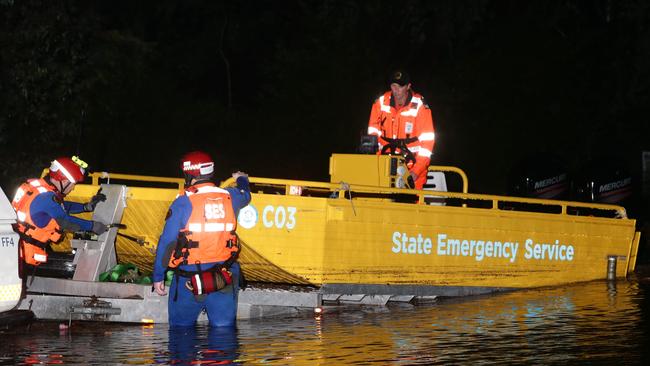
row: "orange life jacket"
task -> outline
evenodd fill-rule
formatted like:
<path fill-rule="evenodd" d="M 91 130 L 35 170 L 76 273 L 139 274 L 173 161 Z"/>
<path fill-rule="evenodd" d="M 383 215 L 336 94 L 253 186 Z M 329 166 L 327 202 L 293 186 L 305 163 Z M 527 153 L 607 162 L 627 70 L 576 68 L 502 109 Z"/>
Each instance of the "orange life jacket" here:
<path fill-rule="evenodd" d="M 182 264 L 190 264 L 209 263 L 225 261 L 231 258 L 231 254 L 238 251 L 235 232 L 237 223 L 232 204 L 232 199 L 229 192 L 216 186 L 212 183 L 202 183 L 187 188 L 185 194 L 190 200 L 192 207 L 192 212 L 185 226 L 180 232 L 176 249 L 170 259 L 169 267 L 174 268 Z"/>
<path fill-rule="evenodd" d="M 38 227 L 32 220 L 30 209 L 31 204 L 38 195 L 47 192 L 53 192 L 56 190 L 43 179 L 30 179 L 19 187 L 13 200 L 12 205 L 16 212 L 18 220 L 14 227 L 15 231 L 19 233 L 25 252 L 25 261 L 29 264 L 38 265 L 36 264 L 47 262 L 47 255 L 44 248 L 51 242 L 57 242 L 61 240 L 63 233 L 58 223 L 52 217 L 45 227 Z"/>

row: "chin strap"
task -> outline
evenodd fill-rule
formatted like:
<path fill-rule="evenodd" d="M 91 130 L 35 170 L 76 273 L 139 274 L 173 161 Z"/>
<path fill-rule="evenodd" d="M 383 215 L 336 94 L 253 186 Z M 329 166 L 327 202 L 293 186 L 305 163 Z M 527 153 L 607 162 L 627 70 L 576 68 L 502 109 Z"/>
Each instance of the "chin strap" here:
<path fill-rule="evenodd" d="M 52 181 L 49 176 L 47 176 L 43 178 L 47 183 L 53 187 L 54 187 L 54 192 L 58 199 L 62 201 L 63 200 L 65 196 L 63 193 L 70 183 L 64 187 L 62 186 L 62 182 L 60 181 Z M 56 183 L 56 182 L 59 182 L 58 187 Z"/>
<path fill-rule="evenodd" d="M 57 194 L 62 198 L 65 196 L 64 191 L 69 187 L 71 183 L 69 181 L 64 187 L 62 181 L 58 181 L 59 186 L 57 188 L 56 184 L 53 184 L 53 185 L 57 190 L 58 191 Z"/>
<path fill-rule="evenodd" d="M 193 176 L 189 174 L 184 172 L 184 181 L 185 179 L 184 187 L 186 188 L 190 186 L 191 186 L 191 182 L 194 177 Z"/>
<path fill-rule="evenodd" d="M 184 173 L 185 184 L 184 187 L 187 188 L 194 185 L 201 183 L 207 182 L 211 182 L 212 174 L 208 175 L 193 176 L 187 173 Z M 196 180 L 193 183 L 192 180 Z"/>

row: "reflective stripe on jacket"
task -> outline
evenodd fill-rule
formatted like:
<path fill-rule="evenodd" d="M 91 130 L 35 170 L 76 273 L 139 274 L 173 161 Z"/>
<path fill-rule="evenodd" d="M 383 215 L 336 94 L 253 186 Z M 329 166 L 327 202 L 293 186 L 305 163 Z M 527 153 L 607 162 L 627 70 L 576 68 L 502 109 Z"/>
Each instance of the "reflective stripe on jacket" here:
<path fill-rule="evenodd" d="M 380 137 L 384 136 L 393 139 L 417 138 L 417 140 L 406 145 L 416 158 L 416 163 L 409 169 L 419 176 L 426 171 L 429 164 L 435 142 L 435 136 L 431 112 L 420 94 L 412 92 L 410 100 L 406 105 L 398 109 L 391 102 L 392 93 L 388 90 L 373 103 L 368 126 L 368 134 Z M 386 143 L 379 138 L 379 148 L 380 152 Z"/>
<path fill-rule="evenodd" d="M 232 252 L 237 251 L 236 247 L 228 248 L 228 241 L 234 238 L 234 233 L 237 223 L 230 194 L 227 190 L 217 187 L 212 183 L 202 183 L 186 189 L 185 194 L 191 203 L 192 209 L 189 219 L 179 235 L 185 237 L 189 243 L 193 243 L 188 250 L 187 264 L 210 263 L 224 261 L 230 258 Z M 182 258 L 174 259 L 173 255 L 168 266 L 175 267 L 184 263 Z"/>
<path fill-rule="evenodd" d="M 12 205 L 17 214 L 18 221 L 16 226 L 19 233 L 44 244 L 50 242 L 57 242 L 61 239 L 62 233 L 61 229 L 58 223 L 52 217 L 44 227 L 39 227 L 33 222 L 30 208 L 32 203 L 38 195 L 48 192 L 55 192 L 55 189 L 42 179 L 30 179 L 19 187 L 13 200 Z"/>

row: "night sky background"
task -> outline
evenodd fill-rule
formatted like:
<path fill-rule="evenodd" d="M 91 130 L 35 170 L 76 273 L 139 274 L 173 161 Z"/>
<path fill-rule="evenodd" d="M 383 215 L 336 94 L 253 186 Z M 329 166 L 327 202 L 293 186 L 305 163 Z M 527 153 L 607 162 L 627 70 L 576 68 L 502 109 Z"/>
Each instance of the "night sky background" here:
<path fill-rule="evenodd" d="M 9 195 L 25 177 L 36 176 L 57 155 L 80 154 L 93 171 L 180 177 L 179 157 L 188 150 L 203 149 L 214 155 L 220 180 L 238 168 L 254 176 L 317 180 L 328 180 L 328 159 L 331 153 L 354 153 L 367 124 L 372 101 L 388 88 L 387 77 L 397 67 L 410 72 L 415 90 L 423 94 L 432 110 L 437 137 L 432 164 L 460 166 L 470 177 L 470 192 L 504 194 L 510 167 L 531 154 L 558 154 L 572 171 L 591 160 L 607 157 L 626 165 L 637 174 L 641 168 L 641 152 L 650 150 L 650 1 L 353 1 L 347 0 L 279 1 L 102 1 L 0 0 L 0 184 Z"/>

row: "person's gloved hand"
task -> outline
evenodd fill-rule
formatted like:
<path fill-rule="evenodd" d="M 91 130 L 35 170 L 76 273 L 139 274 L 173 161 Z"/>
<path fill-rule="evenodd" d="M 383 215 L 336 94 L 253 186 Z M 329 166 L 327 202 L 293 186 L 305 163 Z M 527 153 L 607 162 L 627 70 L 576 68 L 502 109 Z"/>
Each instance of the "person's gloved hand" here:
<path fill-rule="evenodd" d="M 101 188 L 100 191 L 92 197 L 90 201 L 84 204 L 84 211 L 88 212 L 92 212 L 95 208 L 98 203 L 106 200 L 106 195 L 102 193 L 101 192 Z"/>
<path fill-rule="evenodd" d="M 235 180 L 235 181 L 240 177 L 244 177 L 248 178 L 248 174 L 245 173 L 240 171 L 238 171 L 233 173 L 232 172 L 232 176 Z"/>
<path fill-rule="evenodd" d="M 97 221 L 93 221 L 93 225 L 91 231 L 97 234 L 98 235 L 100 235 L 108 230 L 108 226 L 105 224 L 101 222 Z"/>

